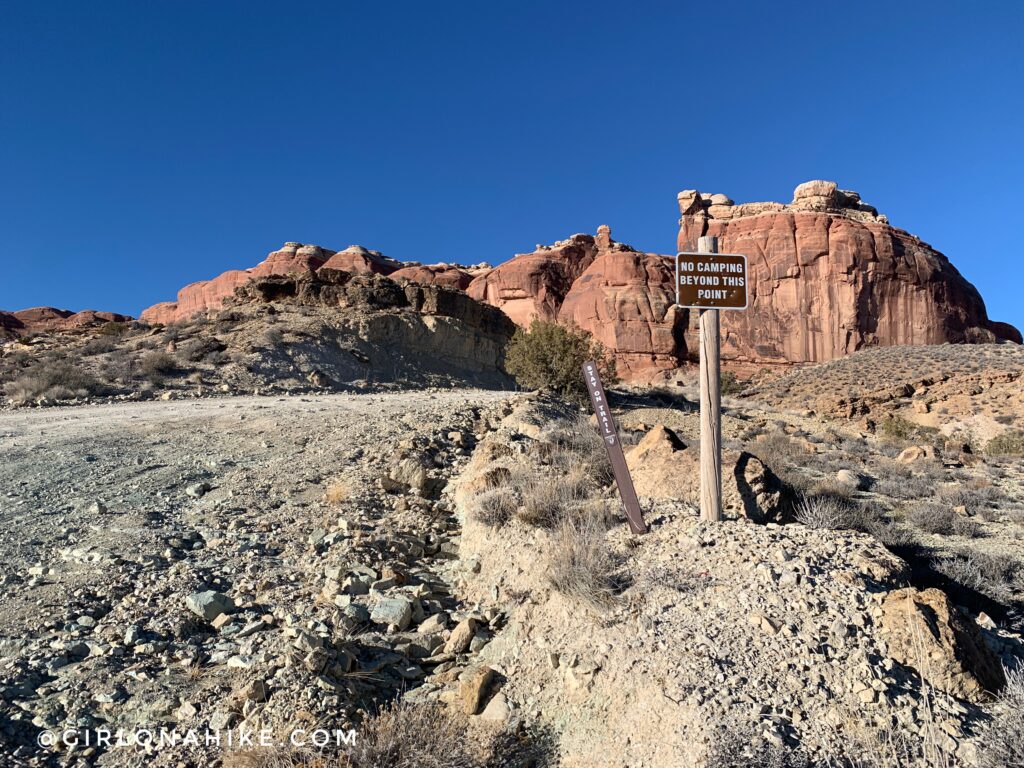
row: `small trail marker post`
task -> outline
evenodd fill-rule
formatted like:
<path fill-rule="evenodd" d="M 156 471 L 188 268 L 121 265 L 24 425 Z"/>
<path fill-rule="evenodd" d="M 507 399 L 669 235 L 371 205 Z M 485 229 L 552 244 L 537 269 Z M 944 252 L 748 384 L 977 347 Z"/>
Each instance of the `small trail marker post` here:
<path fill-rule="evenodd" d="M 747 261 L 745 256 L 737 254 L 718 254 L 718 237 L 704 236 L 699 238 L 697 253 L 679 252 L 676 258 L 676 303 L 680 306 L 699 310 L 700 412 L 700 507 L 702 520 L 715 522 L 721 520 L 721 444 L 720 335 L 719 309 L 744 310 L 747 306 Z"/>
<path fill-rule="evenodd" d="M 598 428 L 605 445 L 609 457 L 617 487 L 625 510 L 631 531 L 636 534 L 648 533 L 648 527 L 644 519 L 607 399 L 598 371 L 596 362 L 592 361 L 583 364 L 582 371 L 598 424 Z"/>

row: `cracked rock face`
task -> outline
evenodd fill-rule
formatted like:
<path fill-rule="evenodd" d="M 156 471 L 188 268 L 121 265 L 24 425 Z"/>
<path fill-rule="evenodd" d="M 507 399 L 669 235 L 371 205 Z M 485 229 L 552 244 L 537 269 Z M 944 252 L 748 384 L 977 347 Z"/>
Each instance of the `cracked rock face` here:
<path fill-rule="evenodd" d="M 687 190 L 677 195 L 681 215 L 677 249 L 694 252 L 700 235 L 718 235 L 720 251 L 748 255 L 750 309 L 721 314 L 723 360 L 759 365 L 829 361 L 868 346 L 969 342 L 1020 341 L 1020 332 L 1006 324 L 990 321 L 979 293 L 943 255 L 913 235 L 889 225 L 888 219 L 850 190 L 842 190 L 832 181 L 809 181 L 797 187 L 791 203 L 763 202 L 736 204 L 726 195 Z M 474 298 L 499 307 L 520 326 L 528 326 L 533 318 L 571 322 L 588 331 L 615 354 L 620 374 L 628 381 L 642 381 L 696 359 L 696 313 L 675 307 L 674 266 L 670 256 L 640 252 L 612 239 L 610 228 L 602 226 L 596 237 L 582 234 L 519 256 L 474 279 L 467 290 Z"/>
<path fill-rule="evenodd" d="M 797 187 L 791 204 L 768 203 L 726 204 L 697 191 L 680 192 L 679 250 L 695 250 L 700 235 L 718 236 L 720 252 L 745 253 L 749 258 L 750 306 L 746 312 L 722 312 L 723 355 L 728 359 L 754 363 L 818 362 L 840 357 L 867 346 L 1020 340 L 1020 333 L 1005 324 L 989 321 L 980 293 L 954 268 L 946 257 L 915 236 L 893 227 L 855 192 L 838 189 L 834 182 L 810 181 Z"/>

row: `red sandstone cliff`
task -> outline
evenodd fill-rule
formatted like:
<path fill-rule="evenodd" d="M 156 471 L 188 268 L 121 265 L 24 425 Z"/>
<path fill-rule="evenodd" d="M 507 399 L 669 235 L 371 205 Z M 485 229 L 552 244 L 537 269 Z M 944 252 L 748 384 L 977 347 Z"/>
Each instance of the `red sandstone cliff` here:
<path fill-rule="evenodd" d="M 123 314 L 90 310 L 75 312 L 49 307 L 38 307 L 12 312 L 0 311 L 0 336 L 14 337 L 32 334 L 71 330 L 79 328 L 98 327 L 110 322 L 130 322 L 132 318 Z"/>
<path fill-rule="evenodd" d="M 722 313 L 724 360 L 755 365 L 823 361 L 872 345 L 919 344 L 1008 340 L 1020 342 L 1020 333 L 1010 325 L 989 321 L 980 295 L 939 252 L 909 233 L 895 228 L 854 192 L 839 190 L 834 182 L 812 181 L 798 186 L 791 203 L 752 203 L 737 205 L 724 195 L 688 191 L 680 193 L 679 250 L 695 250 L 697 237 L 708 233 L 720 237 L 720 251 L 747 254 L 750 269 L 749 310 Z M 674 306 L 673 263 L 669 256 L 643 253 L 613 240 L 606 226 L 596 236 L 581 235 L 519 255 L 496 268 L 404 264 L 356 245 L 339 252 L 289 242 L 253 269 L 229 271 L 212 280 L 185 286 L 175 302 L 154 305 L 142 313 L 142 321 L 170 323 L 219 308 L 238 288 L 259 276 L 337 272 L 381 274 L 395 279 L 462 289 L 475 299 L 500 308 L 519 325 L 526 326 L 532 317 L 574 323 L 589 331 L 615 353 L 625 378 L 639 380 L 694 359 L 692 313 Z"/>
<path fill-rule="evenodd" d="M 839 357 L 866 346 L 1021 340 L 1020 334 L 1009 325 L 989 321 L 981 295 L 943 255 L 918 238 L 892 226 L 875 209 L 862 203 L 857 193 L 839 190 L 834 182 L 814 181 L 797 186 L 791 204 L 763 203 L 735 205 L 722 195 L 709 196 L 693 191 L 680 192 L 679 250 L 695 250 L 699 235 L 718 235 L 720 251 L 748 255 L 750 304 L 746 312 L 722 312 L 723 354 L 728 359 L 761 363 L 823 361 Z"/>
<path fill-rule="evenodd" d="M 750 307 L 744 312 L 722 312 L 723 358 L 729 361 L 757 364 L 816 362 L 835 358 L 869 345 L 923 344 L 1009 340 L 1020 343 L 1020 333 L 1010 325 L 989 321 L 980 295 L 939 252 L 909 233 L 892 227 L 854 192 L 840 191 L 833 182 L 814 181 L 798 186 L 792 203 L 754 203 L 736 206 L 726 195 L 680 192 L 679 250 L 695 250 L 699 235 L 719 235 L 720 251 L 747 254 L 750 268 Z M 674 307 L 674 268 L 671 257 L 641 253 L 611 239 L 609 230 L 603 226 L 596 237 L 581 235 L 516 257 L 474 280 L 466 291 L 476 298 L 499 307 L 523 327 L 533 318 L 575 322 L 614 351 L 624 377 L 636 380 L 679 366 L 694 357 L 692 313 Z"/>
<path fill-rule="evenodd" d="M 311 245 L 288 241 L 283 247 L 270 253 L 264 261 L 251 269 L 227 271 L 210 280 L 193 283 L 182 288 L 178 293 L 176 301 L 159 303 L 144 310 L 139 319 L 150 324 L 178 322 L 220 308 L 228 298 L 234 296 L 236 289 L 258 278 L 274 276 L 300 276 L 318 273 L 322 270 L 358 274 L 378 274 L 419 283 L 465 288 L 471 279 L 469 273 L 460 268 L 448 265 L 409 266 L 374 251 L 355 245 L 338 252 Z"/>

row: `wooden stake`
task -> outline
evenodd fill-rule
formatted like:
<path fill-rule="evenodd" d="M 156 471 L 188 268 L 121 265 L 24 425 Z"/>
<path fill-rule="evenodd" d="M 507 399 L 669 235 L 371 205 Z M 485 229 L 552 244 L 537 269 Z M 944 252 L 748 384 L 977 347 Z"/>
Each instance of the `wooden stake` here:
<path fill-rule="evenodd" d="M 700 496 L 701 518 L 707 521 L 716 522 L 721 520 L 721 422 L 720 399 L 720 334 L 718 310 L 700 310 L 699 319 L 700 401 Z M 713 236 L 704 236 L 699 238 L 697 251 L 701 253 L 718 253 L 718 238 Z"/>

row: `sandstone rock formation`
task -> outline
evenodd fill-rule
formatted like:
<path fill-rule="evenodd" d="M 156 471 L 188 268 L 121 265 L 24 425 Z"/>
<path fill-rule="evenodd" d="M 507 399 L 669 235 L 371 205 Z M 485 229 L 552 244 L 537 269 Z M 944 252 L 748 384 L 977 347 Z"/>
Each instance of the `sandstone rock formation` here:
<path fill-rule="evenodd" d="M 649 498 L 685 500 L 698 507 L 700 502 L 700 464 L 699 451 L 688 446 L 670 429 L 660 424 L 651 429 L 639 443 L 627 453 L 626 458 L 638 494 Z M 755 456 L 746 452 L 725 449 L 722 456 L 722 506 L 728 513 L 762 522 L 779 518 L 785 513 L 787 503 L 782 482 Z"/>
<path fill-rule="evenodd" d="M 681 213 L 678 249 L 693 250 L 700 235 L 718 235 L 721 251 L 748 255 L 750 308 L 744 312 L 722 312 L 723 359 L 734 364 L 761 365 L 827 361 L 870 346 L 963 342 L 1022 341 L 1014 327 L 989 320 L 981 297 L 940 252 L 905 231 L 894 228 L 859 196 L 829 181 L 811 181 L 797 186 L 791 203 L 735 203 L 725 195 L 686 190 L 677 196 Z M 356 245 L 335 253 L 317 246 L 287 243 L 254 269 L 231 272 L 182 288 L 176 300 L 144 310 L 140 319 L 152 323 L 174 322 L 218 308 L 240 287 L 257 277 L 335 272 L 387 275 L 397 279 L 464 290 L 473 298 L 499 308 L 518 325 L 527 326 L 533 318 L 573 323 L 588 331 L 615 353 L 622 377 L 641 382 L 695 359 L 695 313 L 674 306 L 674 266 L 671 257 L 642 252 L 613 240 L 608 226 L 600 227 L 596 236 L 581 234 L 515 257 L 496 268 L 406 264 Z"/>
<path fill-rule="evenodd" d="M 689 330 L 689 312 L 674 307 L 674 267 L 670 257 L 645 253 L 611 239 L 611 229 L 602 225 L 595 236 L 580 234 L 528 254 L 523 254 L 474 279 L 467 290 L 472 297 L 499 307 L 520 326 L 528 326 L 533 318 L 572 323 L 588 331 L 616 355 L 620 375 L 627 379 L 642 379 L 652 371 L 672 369 L 686 362 L 692 342 Z"/>
<path fill-rule="evenodd" d="M 153 324 L 163 324 L 181 321 L 222 307 L 238 288 L 258 278 L 277 276 L 323 274 L 377 274 L 429 285 L 438 285 L 461 290 L 467 288 L 475 273 L 452 265 L 432 265 L 406 264 L 359 245 L 352 245 L 337 252 L 314 245 L 288 242 L 278 250 L 271 252 L 263 262 L 248 270 L 230 270 L 208 281 L 200 281 L 186 286 L 179 291 L 176 301 L 159 303 L 143 311 L 139 320 Z"/>
<path fill-rule="evenodd" d="M 228 297 L 232 296 L 237 288 L 258 277 L 293 274 L 311 274 L 335 256 L 335 252 L 326 250 L 314 245 L 305 245 L 295 242 L 287 242 L 279 249 L 270 253 L 265 260 L 255 267 L 247 270 L 230 270 L 208 281 L 200 281 L 186 286 L 179 291 L 176 301 L 159 303 L 148 308 L 140 314 L 140 320 L 152 324 L 177 322 L 220 307 Z M 344 253 L 348 253 L 360 246 L 353 246 Z"/>
<path fill-rule="evenodd" d="M 700 235 L 718 235 L 721 251 L 743 253 L 749 257 L 751 305 L 745 312 L 722 312 L 723 360 L 759 365 L 826 361 L 868 346 L 1022 340 L 1015 327 L 989 320 L 981 297 L 943 255 L 909 233 L 889 226 L 888 220 L 853 191 L 840 190 L 833 181 L 809 181 L 797 187 L 790 205 L 772 202 L 736 204 L 725 195 L 686 190 L 677 196 L 681 213 L 678 250 L 695 250 Z M 590 332 L 615 353 L 621 374 L 628 380 L 642 380 L 695 359 L 695 314 L 674 307 L 674 265 L 670 257 L 644 253 L 612 240 L 608 227 L 601 227 L 596 237 L 582 234 L 519 256 L 474 279 L 467 290 L 473 297 L 499 307 L 522 327 L 534 317 L 574 323 Z"/>
<path fill-rule="evenodd" d="M 676 307 L 673 284 L 674 274 L 671 260 L 659 255 L 642 253 L 614 242 L 601 249 L 589 267 L 574 281 L 558 312 L 559 321 L 572 323 L 587 330 L 608 349 L 614 350 L 619 375 L 627 379 L 641 378 L 651 370 L 671 369 L 679 366 L 695 343 L 688 333 L 689 311 Z"/>
<path fill-rule="evenodd" d="M 913 235 L 890 226 L 886 217 L 861 201 L 857 193 L 838 189 L 833 181 L 812 181 L 797 186 L 791 204 L 759 203 L 735 205 L 725 197 L 689 190 L 678 194 L 681 217 L 677 249 L 695 250 L 700 235 L 718 235 L 720 251 L 748 255 L 750 307 L 746 312 L 722 312 L 723 355 L 730 360 L 760 363 L 815 362 L 836 358 L 867 346 L 963 342 L 1020 341 L 1020 334 L 1006 324 L 990 322 L 978 291 L 952 266 L 946 257 Z"/>
<path fill-rule="evenodd" d="M 12 312 L 0 311 L 0 336 L 15 337 L 38 333 L 46 333 L 101 326 L 109 322 L 128 322 L 133 319 L 129 316 L 116 313 L 88 310 L 77 312 L 49 307 L 38 307 Z"/>
<path fill-rule="evenodd" d="M 465 290 L 473 280 L 473 276 L 469 271 L 455 265 L 440 264 L 438 265 L 428 265 L 406 266 L 393 272 L 389 276 L 395 280 L 407 280 L 426 285 L 437 285 L 458 290 Z"/>
<path fill-rule="evenodd" d="M 888 593 L 882 603 L 881 629 L 887 641 L 890 655 L 899 662 L 915 670 L 926 680 L 937 688 L 957 697 L 978 701 L 999 691 L 1006 681 L 998 660 L 986 644 L 976 624 L 961 615 L 945 593 L 935 588 L 918 591 L 912 587 Z"/>
<path fill-rule="evenodd" d="M 360 274 L 370 273 L 388 275 L 394 272 L 402 266 L 400 262 L 385 256 L 378 251 L 373 251 L 358 245 L 351 245 L 345 249 L 333 254 L 322 264 L 324 268 Z"/>
<path fill-rule="evenodd" d="M 551 246 L 541 246 L 533 253 L 516 255 L 513 259 L 474 279 L 466 291 L 474 298 L 500 308 L 518 325 L 527 326 L 534 317 L 544 320 L 557 319 L 562 303 L 576 279 L 586 270 L 598 255 L 599 246 L 593 235 L 577 234 Z"/>

